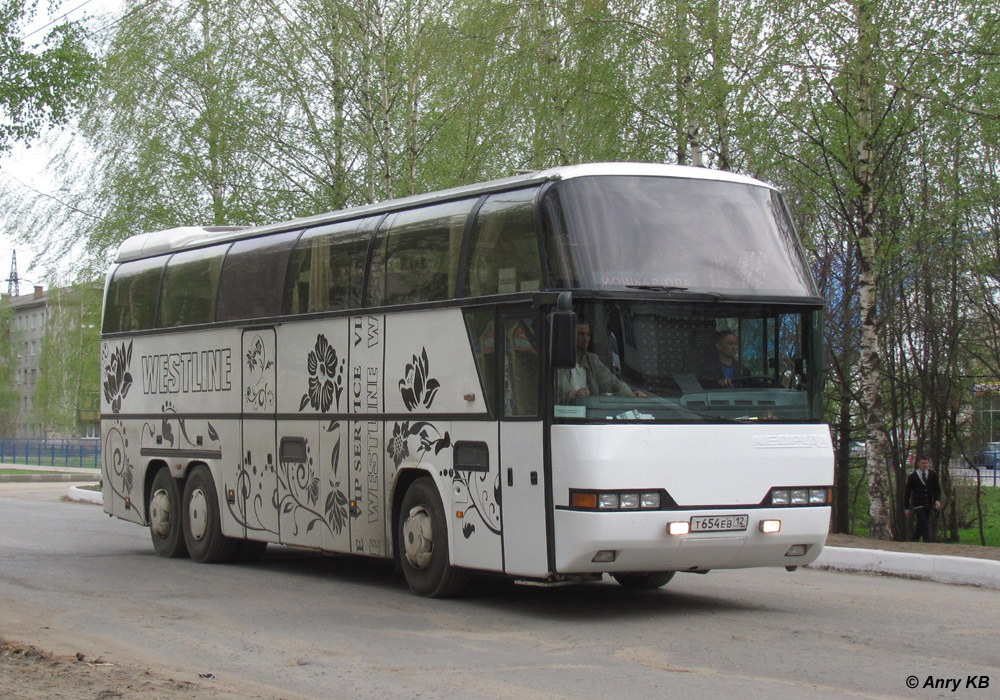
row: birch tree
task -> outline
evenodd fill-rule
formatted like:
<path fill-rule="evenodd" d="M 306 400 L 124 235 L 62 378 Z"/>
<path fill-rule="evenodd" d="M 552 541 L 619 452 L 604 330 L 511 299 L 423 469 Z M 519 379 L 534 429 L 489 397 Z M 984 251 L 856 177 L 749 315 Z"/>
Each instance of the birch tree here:
<path fill-rule="evenodd" d="M 90 86 L 94 76 L 95 63 L 85 41 L 85 29 L 78 23 L 60 22 L 46 31 L 39 44 L 30 45 L 22 35 L 27 22 L 36 15 L 38 0 L 0 0 L 0 155 L 6 153 L 14 142 L 36 138 L 47 127 L 65 124 Z"/>

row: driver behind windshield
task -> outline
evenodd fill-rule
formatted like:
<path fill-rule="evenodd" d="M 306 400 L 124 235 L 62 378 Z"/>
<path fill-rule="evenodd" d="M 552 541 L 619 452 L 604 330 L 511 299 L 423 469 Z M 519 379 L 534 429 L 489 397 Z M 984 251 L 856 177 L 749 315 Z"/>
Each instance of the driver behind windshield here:
<path fill-rule="evenodd" d="M 562 369 L 557 372 L 557 397 L 562 400 L 608 394 L 624 397 L 645 397 L 645 393 L 635 391 L 627 384 L 615 376 L 600 359 L 597 354 L 588 351 L 591 340 L 590 324 L 586 321 L 578 321 L 576 328 L 576 366 L 571 369 Z"/>
<path fill-rule="evenodd" d="M 698 379 L 704 389 L 727 388 L 739 385 L 742 380 L 750 376 L 749 370 L 736 359 L 739 343 L 736 335 L 732 331 L 724 330 L 718 332 L 715 336 L 715 343 L 716 355 L 705 360 L 700 369 Z"/>

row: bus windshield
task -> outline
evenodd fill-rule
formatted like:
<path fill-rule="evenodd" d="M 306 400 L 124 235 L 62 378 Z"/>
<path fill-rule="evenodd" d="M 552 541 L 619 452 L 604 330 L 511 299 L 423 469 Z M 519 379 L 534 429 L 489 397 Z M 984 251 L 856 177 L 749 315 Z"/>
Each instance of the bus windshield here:
<path fill-rule="evenodd" d="M 638 300 L 608 300 L 577 304 L 577 366 L 572 369 L 557 369 L 554 378 L 554 419 L 558 422 L 658 421 L 671 422 L 788 421 L 817 421 L 821 419 L 819 341 L 822 326 L 820 309 L 772 304 L 681 303 Z"/>
<path fill-rule="evenodd" d="M 546 258 L 554 288 L 615 290 L 648 289 L 701 292 L 732 296 L 819 297 L 780 194 L 768 187 L 739 182 L 670 177 L 619 176 L 593 176 L 566 180 L 548 192 L 545 205 L 554 224 L 545 236 Z"/>

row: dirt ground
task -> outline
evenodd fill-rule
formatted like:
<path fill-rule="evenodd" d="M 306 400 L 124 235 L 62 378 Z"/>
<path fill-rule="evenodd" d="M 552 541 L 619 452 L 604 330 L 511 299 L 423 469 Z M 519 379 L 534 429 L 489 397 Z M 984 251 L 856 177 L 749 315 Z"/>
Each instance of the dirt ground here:
<path fill-rule="evenodd" d="M 217 679 L 200 677 L 178 680 L 161 670 L 147 668 L 137 661 L 112 661 L 101 658 L 89 658 L 85 648 L 70 656 L 58 656 L 35 647 L 0 638 L 0 698 L 10 700 L 103 700 L 122 698 L 129 700 L 245 700 L 249 698 L 260 700 L 279 700 L 293 697 L 288 695 L 280 696 L 228 685 Z M 1000 549 L 944 543 L 885 542 L 844 535 L 830 535 L 827 542 L 830 546 L 855 547 L 1000 560 Z"/>
<path fill-rule="evenodd" d="M 100 658 L 90 659 L 80 652 L 73 656 L 56 656 L 34 647 L 0 639 L 0 698 L 7 700 L 103 700 L 118 698 L 129 700 L 243 700 L 249 698 L 264 700 L 277 700 L 277 696 L 256 694 L 244 688 L 227 687 L 214 678 L 200 678 L 196 681 L 176 680 L 136 664 L 113 663 Z"/>

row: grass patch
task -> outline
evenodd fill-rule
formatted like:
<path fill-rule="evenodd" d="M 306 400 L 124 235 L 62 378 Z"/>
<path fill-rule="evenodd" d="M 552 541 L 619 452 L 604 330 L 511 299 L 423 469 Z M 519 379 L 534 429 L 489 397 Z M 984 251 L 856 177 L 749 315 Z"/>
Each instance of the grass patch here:
<path fill-rule="evenodd" d="M 981 545 L 979 530 L 979 520 L 975 502 L 976 486 L 974 482 L 954 480 L 956 516 L 958 527 L 959 542 L 963 544 Z M 869 537 L 869 502 L 864 481 L 864 461 L 851 459 L 849 477 L 850 482 L 849 517 L 851 534 L 862 537 Z M 982 513 L 983 531 L 986 546 L 1000 547 L 1000 487 L 987 486 L 984 478 L 984 484 L 979 490 Z M 941 538 L 940 530 L 935 537 Z M 913 527 L 911 521 L 907 527 Z M 988 483 L 992 484 L 992 477 Z"/>
<path fill-rule="evenodd" d="M 44 459 L 40 461 L 37 459 L 23 459 L 25 458 L 11 459 L 7 456 L 3 461 L 3 463 L 14 466 L 22 465 L 26 467 L 57 467 L 77 469 L 84 471 L 99 471 L 101 466 L 93 464 L 93 459 L 85 459 L 81 465 L 80 460 L 71 458 L 67 460 L 57 458 L 53 459 Z"/>
<path fill-rule="evenodd" d="M 6 469 L 0 469 L 0 475 L 27 475 L 50 474 L 54 474 L 72 476 L 86 478 L 91 478 L 98 476 L 99 472 L 51 472 L 28 469 Z"/>
<path fill-rule="evenodd" d="M 956 488 L 956 505 L 959 528 L 959 538 L 962 543 L 980 545 L 978 514 L 975 503 L 975 497 L 976 487 L 968 482 L 964 482 Z M 980 500 L 982 512 L 983 535 L 987 546 L 1000 546 L 1000 488 L 983 486 L 980 490 Z"/>

